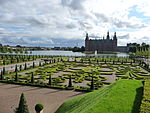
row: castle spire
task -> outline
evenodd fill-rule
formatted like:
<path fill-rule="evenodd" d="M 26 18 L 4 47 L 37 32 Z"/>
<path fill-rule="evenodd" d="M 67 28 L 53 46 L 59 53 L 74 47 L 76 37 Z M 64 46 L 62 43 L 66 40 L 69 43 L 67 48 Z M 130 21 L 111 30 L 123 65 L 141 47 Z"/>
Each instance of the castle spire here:
<path fill-rule="evenodd" d="M 84 40 L 89 40 L 89 37 L 87 31 L 86 33 L 86 39 Z"/>
<path fill-rule="evenodd" d="M 113 40 L 116 40 L 117 38 L 116 33 L 115 31 L 113 38 Z"/>
<path fill-rule="evenodd" d="M 107 39 L 109 40 L 110 39 L 109 32 L 108 30 L 107 35 Z"/>

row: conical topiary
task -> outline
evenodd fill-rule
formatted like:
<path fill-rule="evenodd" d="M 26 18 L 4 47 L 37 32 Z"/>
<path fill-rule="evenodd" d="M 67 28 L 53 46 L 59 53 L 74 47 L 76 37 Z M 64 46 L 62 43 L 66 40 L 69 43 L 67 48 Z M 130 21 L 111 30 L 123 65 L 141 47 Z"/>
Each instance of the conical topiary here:
<path fill-rule="evenodd" d="M 34 83 L 34 74 L 35 73 L 31 72 L 31 83 Z"/>
<path fill-rule="evenodd" d="M 17 108 L 16 109 L 15 113 L 29 113 L 28 106 L 25 98 L 23 93 L 22 93 L 20 98 L 19 107 Z"/>
<path fill-rule="evenodd" d="M 53 84 L 52 83 L 51 73 L 50 72 L 49 79 L 49 85 Z"/>
<path fill-rule="evenodd" d="M 93 90 L 94 90 L 94 80 L 92 75 L 92 78 L 91 85 L 90 89 Z"/>
<path fill-rule="evenodd" d="M 16 83 L 18 80 L 18 73 L 16 71 L 15 78 Z"/>
<path fill-rule="evenodd" d="M 72 87 L 72 79 L 70 74 L 69 81 L 68 87 Z"/>

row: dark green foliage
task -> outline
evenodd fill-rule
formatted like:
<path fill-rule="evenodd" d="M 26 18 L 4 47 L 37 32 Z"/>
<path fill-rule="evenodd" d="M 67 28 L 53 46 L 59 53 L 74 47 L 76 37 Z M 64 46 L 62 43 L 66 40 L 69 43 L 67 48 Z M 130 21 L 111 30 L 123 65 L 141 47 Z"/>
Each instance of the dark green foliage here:
<path fill-rule="evenodd" d="M 39 66 L 42 66 L 41 62 L 39 62 Z"/>
<path fill-rule="evenodd" d="M 41 112 L 39 111 L 43 110 L 44 106 L 43 104 L 36 104 L 35 108 L 36 112 Z"/>
<path fill-rule="evenodd" d="M 18 73 L 16 71 L 15 78 L 16 83 L 18 80 Z"/>
<path fill-rule="evenodd" d="M 75 89 L 75 91 L 87 92 L 91 92 L 91 89 L 89 87 L 77 86 Z"/>
<path fill-rule="evenodd" d="M 88 60 L 90 64 L 91 62 L 90 58 L 89 60 Z"/>
<path fill-rule="evenodd" d="M 71 74 L 69 77 L 69 82 L 68 87 L 72 87 L 72 83 Z"/>
<path fill-rule="evenodd" d="M 28 106 L 25 98 L 23 93 L 22 93 L 20 98 L 19 107 L 17 108 L 16 109 L 15 113 L 29 113 Z"/>
<path fill-rule="evenodd" d="M 34 73 L 32 71 L 31 76 L 31 83 L 34 83 Z"/>
<path fill-rule="evenodd" d="M 90 89 L 93 90 L 94 90 L 94 80 L 92 75 L 92 78 L 91 85 Z"/>
<path fill-rule="evenodd" d="M 113 64 L 115 64 L 115 61 L 113 59 Z"/>
<path fill-rule="evenodd" d="M 82 57 L 80 61 L 83 63 L 83 60 Z"/>
<path fill-rule="evenodd" d="M 1 71 L 1 75 L 0 79 L 3 80 L 3 71 Z"/>
<path fill-rule="evenodd" d="M 27 64 L 25 62 L 24 69 L 25 71 L 27 68 Z"/>
<path fill-rule="evenodd" d="M 85 51 L 85 47 L 83 45 L 80 49 L 80 47 L 75 47 L 71 50 L 74 52 L 84 52 Z"/>
<path fill-rule="evenodd" d="M 28 52 L 29 51 L 25 50 L 25 54 L 28 54 Z"/>
<path fill-rule="evenodd" d="M 3 65 L 7 64 L 6 63 L 4 59 L 3 61 Z"/>
<path fill-rule="evenodd" d="M 5 67 L 3 67 L 3 76 L 5 73 Z"/>
<path fill-rule="evenodd" d="M 20 72 L 22 69 L 22 65 L 20 65 L 19 69 L 20 67 Z"/>
<path fill-rule="evenodd" d="M 35 68 L 35 62 L 33 62 L 33 68 Z"/>
<path fill-rule="evenodd" d="M 51 85 L 52 84 L 51 75 L 50 73 L 49 78 L 49 85 Z"/>
<path fill-rule="evenodd" d="M 17 66 L 16 64 L 15 68 L 15 72 L 17 72 L 18 71 Z"/>

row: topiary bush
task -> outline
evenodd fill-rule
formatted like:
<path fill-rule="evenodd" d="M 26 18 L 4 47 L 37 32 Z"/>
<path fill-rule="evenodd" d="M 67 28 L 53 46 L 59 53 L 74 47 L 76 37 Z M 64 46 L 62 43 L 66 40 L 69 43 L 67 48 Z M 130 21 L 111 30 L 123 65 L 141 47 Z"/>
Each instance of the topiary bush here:
<path fill-rule="evenodd" d="M 44 106 L 43 104 L 36 104 L 35 109 L 38 113 L 39 112 L 42 110 L 43 110 Z"/>
<path fill-rule="evenodd" d="M 28 106 L 25 98 L 23 93 L 22 92 L 20 99 L 19 105 L 17 109 L 16 107 L 15 113 L 29 113 Z"/>

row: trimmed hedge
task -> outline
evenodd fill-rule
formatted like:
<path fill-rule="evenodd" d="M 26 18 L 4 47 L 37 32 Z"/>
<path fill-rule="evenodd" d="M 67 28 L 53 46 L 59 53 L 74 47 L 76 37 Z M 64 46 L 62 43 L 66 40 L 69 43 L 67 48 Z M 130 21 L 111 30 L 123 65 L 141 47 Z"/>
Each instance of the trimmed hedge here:
<path fill-rule="evenodd" d="M 144 85 L 144 93 L 142 103 L 140 109 L 140 113 L 150 113 L 150 78 L 149 78 L 145 80 Z"/>
<path fill-rule="evenodd" d="M 44 106 L 43 104 L 36 104 L 35 109 L 38 113 L 39 112 L 42 110 L 43 110 Z"/>
<path fill-rule="evenodd" d="M 60 85 L 62 84 L 58 85 L 49 85 L 45 83 L 42 84 L 38 83 L 32 83 L 18 82 L 12 81 L 0 80 L 0 83 L 14 84 L 18 85 L 27 86 L 31 86 L 45 88 L 59 89 L 64 90 L 72 90 L 86 92 L 90 92 L 91 91 L 89 87 L 85 87 L 79 86 L 76 87 L 72 86 L 74 87 L 69 87 L 65 85 Z"/>

